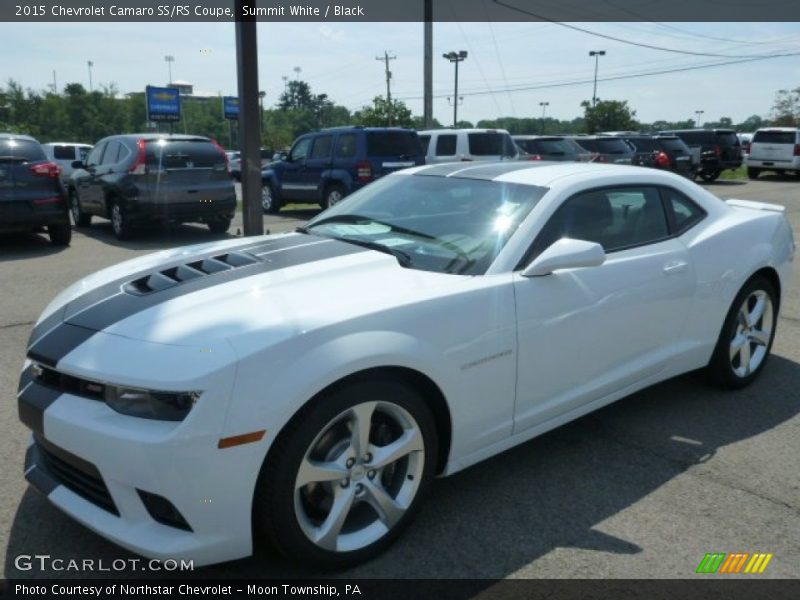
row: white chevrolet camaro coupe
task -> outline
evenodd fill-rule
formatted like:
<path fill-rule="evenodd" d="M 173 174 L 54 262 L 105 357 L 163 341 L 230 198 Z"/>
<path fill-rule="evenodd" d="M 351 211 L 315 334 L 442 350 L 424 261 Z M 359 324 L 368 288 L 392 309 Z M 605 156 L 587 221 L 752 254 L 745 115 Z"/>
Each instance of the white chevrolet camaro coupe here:
<path fill-rule="evenodd" d="M 34 432 L 26 455 L 25 477 L 62 511 L 115 543 L 148 557 L 194 559 L 196 566 L 249 556 L 262 540 L 291 558 L 326 566 L 345 566 L 370 557 L 390 544 L 415 515 L 435 476 L 448 475 L 657 382 L 703 367 L 721 385 L 735 389 L 751 382 L 763 369 L 774 337 L 779 304 L 787 286 L 794 252 L 794 238 L 780 206 L 741 200 L 722 201 L 683 177 L 653 170 L 612 165 L 505 162 L 424 166 L 383 177 L 321 214 L 294 233 L 231 240 L 161 252 L 105 269 L 65 289 L 45 310 L 32 332 L 18 393 L 20 419 Z"/>

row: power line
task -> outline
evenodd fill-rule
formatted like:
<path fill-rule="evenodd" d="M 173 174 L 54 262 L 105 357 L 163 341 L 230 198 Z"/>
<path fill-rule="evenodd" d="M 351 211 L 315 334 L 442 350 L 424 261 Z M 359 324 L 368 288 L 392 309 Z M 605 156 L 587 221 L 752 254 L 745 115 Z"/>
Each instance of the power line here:
<path fill-rule="evenodd" d="M 508 87 L 508 82 L 502 59 L 497 41 L 491 21 L 489 18 L 489 13 L 486 4 L 486 0 L 484 0 L 483 5 L 487 20 L 487 24 L 489 28 L 495 52 L 499 65 L 503 81 L 506 87 Z M 508 97 L 511 107 L 513 116 L 517 116 L 512 94 L 508 93 Z"/>
<path fill-rule="evenodd" d="M 753 58 L 746 58 L 709 64 L 666 69 L 599 78 L 598 81 L 613 81 L 630 79 L 697 70 L 722 66 L 767 60 L 775 58 L 794 56 L 800 56 L 800 51 L 781 55 L 767 56 L 761 56 Z M 505 92 L 509 93 L 542 89 L 577 86 L 592 83 L 593 79 L 584 79 L 571 81 L 554 83 L 548 83 L 526 86 L 511 87 L 503 90 L 482 90 L 460 93 L 464 96 L 475 96 Z M 399 99 L 404 100 L 416 100 L 422 98 L 418 96 L 408 96 Z M 439 94 L 434 97 L 441 98 L 447 94 Z"/>
<path fill-rule="evenodd" d="M 620 43 L 654 50 L 686 55 L 721 58 L 754 58 L 759 55 L 737 55 L 697 52 L 696 51 L 682 50 L 642 43 L 624 39 L 590 30 L 568 23 L 560 22 L 507 3 L 500 0 L 492 0 L 497 4 L 520 13 L 569 29 Z"/>

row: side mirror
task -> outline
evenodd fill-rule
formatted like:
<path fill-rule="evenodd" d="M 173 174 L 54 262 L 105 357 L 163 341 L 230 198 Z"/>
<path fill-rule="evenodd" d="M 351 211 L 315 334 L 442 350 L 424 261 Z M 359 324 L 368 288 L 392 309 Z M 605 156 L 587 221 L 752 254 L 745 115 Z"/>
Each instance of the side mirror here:
<path fill-rule="evenodd" d="M 276 154 L 276 159 L 282 161 L 287 161 L 289 160 L 289 156 L 287 152 L 280 152 Z"/>
<path fill-rule="evenodd" d="M 71 166 L 74 169 L 81 169 L 85 168 L 83 161 L 79 160 L 76 160 L 72 161 Z"/>
<path fill-rule="evenodd" d="M 522 271 L 522 277 L 534 277 L 548 275 L 557 270 L 564 269 L 598 266 L 604 263 L 606 256 L 602 246 L 597 243 L 567 238 L 562 238 L 551 245 L 545 250 Z"/>

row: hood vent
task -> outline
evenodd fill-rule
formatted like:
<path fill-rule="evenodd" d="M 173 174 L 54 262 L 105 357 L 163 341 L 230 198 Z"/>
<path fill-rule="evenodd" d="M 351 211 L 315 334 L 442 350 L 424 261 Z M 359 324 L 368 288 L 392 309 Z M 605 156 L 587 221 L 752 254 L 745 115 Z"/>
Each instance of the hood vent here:
<path fill-rule="evenodd" d="M 228 253 L 173 267 L 153 273 L 125 284 L 122 288 L 128 293 L 140 296 L 168 289 L 183 282 L 234 269 L 261 262 L 260 259 L 250 254 L 239 252 Z"/>

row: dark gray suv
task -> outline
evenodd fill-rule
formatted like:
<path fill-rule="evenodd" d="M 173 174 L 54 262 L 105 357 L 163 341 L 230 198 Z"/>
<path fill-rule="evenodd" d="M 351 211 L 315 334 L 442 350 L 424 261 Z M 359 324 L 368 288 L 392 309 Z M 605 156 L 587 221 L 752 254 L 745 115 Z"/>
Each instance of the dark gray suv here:
<path fill-rule="evenodd" d="M 71 240 L 71 229 L 65 191 L 60 178 L 61 169 L 58 165 L 48 160 L 43 149 L 37 140 L 29 136 L 0 133 L 0 232 L 9 231 L 35 231 L 46 226 L 53 246 L 67 246 Z"/>
<path fill-rule="evenodd" d="M 228 230 L 236 208 L 235 190 L 227 171 L 227 158 L 223 149 L 210 138 L 189 135 L 132 134 L 107 137 L 99 141 L 84 162 L 77 161 L 72 165 L 76 168 L 69 185 L 70 208 L 75 224 L 82 227 L 89 226 L 93 215 L 110 219 L 114 233 L 120 239 L 130 239 L 136 227 L 158 222 L 204 222 L 213 233 L 222 233 Z"/>

